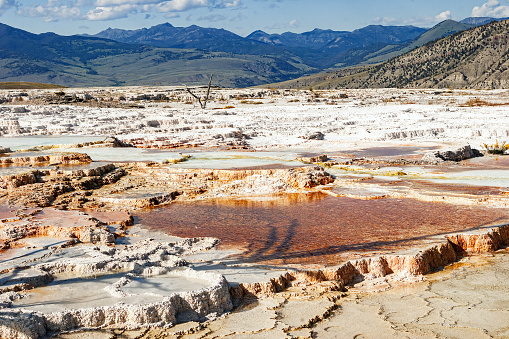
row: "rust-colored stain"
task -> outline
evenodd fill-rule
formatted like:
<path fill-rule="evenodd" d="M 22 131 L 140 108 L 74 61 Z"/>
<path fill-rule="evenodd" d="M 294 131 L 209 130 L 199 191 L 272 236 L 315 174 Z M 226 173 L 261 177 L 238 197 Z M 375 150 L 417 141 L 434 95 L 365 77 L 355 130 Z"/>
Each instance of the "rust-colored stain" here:
<path fill-rule="evenodd" d="M 84 209 L 83 212 L 84 212 L 91 217 L 95 218 L 104 223 L 109 224 L 113 224 L 118 223 L 125 220 L 128 220 L 130 216 L 128 212 L 124 211 L 97 211 L 90 209 Z"/>
<path fill-rule="evenodd" d="M 73 211 L 59 210 L 52 208 L 45 208 L 34 216 L 33 220 L 39 222 L 41 226 L 52 226 L 68 228 L 77 227 L 82 227 L 93 226 L 96 224 L 94 221 L 90 220 L 90 216 L 85 214 L 78 211 Z"/>
<path fill-rule="evenodd" d="M 16 217 L 16 213 L 12 211 L 12 207 L 11 209 L 8 205 L 0 204 L 0 220 L 5 219 L 11 219 Z"/>
<path fill-rule="evenodd" d="M 242 261 L 274 264 L 335 265 L 358 256 L 398 251 L 426 243 L 430 236 L 470 229 L 506 219 L 509 215 L 506 210 L 427 202 L 410 199 L 399 200 L 390 198 L 374 200 L 361 200 L 346 198 L 325 197 L 321 195 L 309 195 L 304 198 L 283 199 L 271 201 L 223 200 L 206 201 L 189 203 L 176 203 L 166 207 L 136 214 L 140 223 L 152 229 L 160 230 L 179 237 L 195 237 L 208 236 L 220 238 L 222 246 L 237 247 L 245 249 L 239 257 Z"/>
<path fill-rule="evenodd" d="M 481 195 L 500 195 L 503 193 L 502 188 L 498 187 L 488 186 L 472 186 L 461 184 L 439 183 L 435 182 L 431 182 L 423 180 L 415 180 L 411 182 L 414 189 L 431 190 L 437 192 L 442 192 L 462 194 Z"/>

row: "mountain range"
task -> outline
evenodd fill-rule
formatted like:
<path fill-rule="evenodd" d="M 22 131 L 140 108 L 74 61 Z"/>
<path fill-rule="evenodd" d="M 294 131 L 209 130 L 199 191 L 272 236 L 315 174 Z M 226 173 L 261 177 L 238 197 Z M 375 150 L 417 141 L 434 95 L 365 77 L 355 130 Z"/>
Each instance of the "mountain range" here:
<path fill-rule="evenodd" d="M 374 45 L 378 48 L 391 44 L 401 44 L 420 36 L 426 29 L 410 26 L 368 26 L 352 32 L 325 30 L 318 29 L 300 34 L 292 33 L 274 34 L 270 35 L 262 31 L 256 31 L 245 38 L 223 29 L 203 28 L 195 25 L 187 27 L 175 27 L 167 23 L 151 27 L 135 30 L 108 29 L 97 34 L 93 37 L 109 39 L 124 43 L 149 45 L 154 47 L 196 49 L 202 49 L 208 51 L 255 55 L 269 55 L 281 57 L 299 57 L 305 64 L 318 69 L 325 69 L 343 61 L 341 53 L 354 49 L 370 49 Z"/>
<path fill-rule="evenodd" d="M 501 21 L 491 21 L 487 24 L 453 34 L 438 40 L 430 42 L 378 65 L 353 68 L 313 75 L 270 86 L 282 88 L 304 88 L 311 87 L 320 89 L 343 88 L 465 88 L 486 89 L 509 88 L 509 20 Z"/>
<path fill-rule="evenodd" d="M 205 28 L 197 26 L 175 27 L 168 23 L 136 30 L 108 29 L 93 36 L 85 35 L 63 36 L 52 33 L 34 34 L 2 24 L 0 30 L 0 81 L 30 81 L 72 86 L 151 85 L 197 85 L 206 83 L 210 73 L 214 73 L 214 84 L 232 87 L 244 87 L 286 81 L 322 71 L 354 66 L 380 63 L 437 39 L 492 21 L 492 18 L 468 18 L 460 22 L 447 20 L 428 30 L 412 26 L 387 26 L 371 25 L 351 32 L 316 29 L 312 31 L 299 34 L 294 33 L 272 34 L 257 30 L 245 38 L 223 29 Z"/>

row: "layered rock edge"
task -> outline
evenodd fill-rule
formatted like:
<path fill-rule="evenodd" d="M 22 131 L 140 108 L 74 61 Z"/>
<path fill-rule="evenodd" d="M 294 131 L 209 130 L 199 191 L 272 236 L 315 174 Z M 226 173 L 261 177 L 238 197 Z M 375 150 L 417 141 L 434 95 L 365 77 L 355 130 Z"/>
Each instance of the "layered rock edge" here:
<path fill-rule="evenodd" d="M 121 249 L 113 248 L 104 245 L 88 248 L 88 257 L 79 259 L 42 263 L 29 268 L 19 267 L 13 270 L 30 270 L 30 276 L 11 280 L 8 287 L 3 288 L 0 295 L 0 338 L 38 338 L 61 332 L 89 328 L 120 328 L 131 329 L 145 326 L 170 327 L 180 322 L 193 321 L 206 321 L 231 310 L 232 306 L 228 283 L 222 275 L 214 272 L 198 271 L 185 267 L 188 263 L 177 255 L 213 248 L 218 241 L 212 238 L 193 238 L 174 243 L 163 243 L 148 239 Z M 141 304 L 124 304 L 120 298 L 116 305 L 75 309 L 65 308 L 61 311 L 44 313 L 28 310 L 11 309 L 14 301 L 23 297 L 17 291 L 26 290 L 47 285 L 63 273 L 74 273 L 83 276 L 92 276 L 104 274 L 109 272 L 126 272 L 124 276 L 108 288 L 108 292 L 113 295 L 125 294 L 122 287 L 137 277 L 148 277 L 169 274 L 173 276 L 205 280 L 210 284 L 206 287 L 194 291 L 172 293 L 162 297 L 161 301 Z"/>
<path fill-rule="evenodd" d="M 466 232 L 452 233 L 436 239 L 431 246 L 417 248 L 406 254 L 392 254 L 347 261 L 339 266 L 314 270 L 300 270 L 286 273 L 265 283 L 241 283 L 237 286 L 229 288 L 234 301 L 269 295 L 283 291 L 286 287 L 298 284 L 307 283 L 311 284 L 332 281 L 343 287 L 358 282 L 393 275 L 405 278 L 425 275 L 454 262 L 466 255 L 491 252 L 509 246 L 509 224 L 487 226 Z"/>
<path fill-rule="evenodd" d="M 267 282 L 253 283 L 241 283 L 236 286 L 230 286 L 222 274 L 192 270 L 178 255 L 212 248 L 218 240 L 210 238 L 194 238 L 175 243 L 162 243 L 149 239 L 122 249 L 113 248 L 103 245 L 89 249 L 94 253 L 95 260 L 85 259 L 78 263 L 62 262 L 38 264 L 30 269 L 34 272 L 31 276 L 12 282 L 11 288 L 4 288 L 0 297 L 0 336 L 12 338 L 38 338 L 54 333 L 83 329 L 102 328 L 117 328 L 132 329 L 142 327 L 170 327 L 180 322 L 193 321 L 207 321 L 232 310 L 234 304 L 238 304 L 249 298 L 261 298 L 272 295 L 292 286 L 318 284 L 331 281 L 330 289 L 341 290 L 347 285 L 383 277 L 398 276 L 403 280 L 424 275 L 456 261 L 462 256 L 474 253 L 482 253 L 494 251 L 509 245 L 509 224 L 487 226 L 466 232 L 454 233 L 434 238 L 431 245 L 413 249 L 409 253 L 393 254 L 348 261 L 339 266 L 314 270 L 292 270 Z M 105 273 L 103 272 L 122 270 L 138 276 L 158 275 L 167 273 L 188 277 L 205 279 L 211 283 L 208 287 L 189 292 L 179 292 L 166 296 L 159 302 L 136 305 L 117 304 L 110 306 L 75 309 L 65 309 L 59 312 L 44 313 L 11 309 L 12 302 L 19 298 L 17 291 L 47 285 L 61 272 L 78 272 L 82 274 Z M 123 282 L 119 281 L 114 287 L 114 293 L 122 293 Z"/>

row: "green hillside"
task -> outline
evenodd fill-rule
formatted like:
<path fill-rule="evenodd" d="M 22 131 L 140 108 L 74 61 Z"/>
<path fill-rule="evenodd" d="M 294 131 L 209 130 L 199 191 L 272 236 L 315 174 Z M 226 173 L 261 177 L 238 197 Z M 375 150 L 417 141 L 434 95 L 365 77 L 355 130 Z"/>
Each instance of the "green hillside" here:
<path fill-rule="evenodd" d="M 237 54 L 225 52 L 213 52 L 195 49 L 160 48 L 150 46 L 122 43 L 111 40 L 92 37 L 74 36 L 61 36 L 51 33 L 35 35 L 0 23 L 0 81 L 9 82 L 28 82 L 49 83 L 73 87 L 90 86 L 147 85 L 179 85 L 183 83 L 190 85 L 198 85 L 206 83 L 211 72 L 215 74 L 214 81 L 215 85 L 234 87 L 244 87 L 291 79 L 317 70 L 303 63 L 298 57 L 292 56 L 279 57 L 275 56 Z"/>
<path fill-rule="evenodd" d="M 45 83 L 23 82 L 0 82 L 0 89 L 54 89 L 65 88 L 65 86 L 50 84 Z"/>

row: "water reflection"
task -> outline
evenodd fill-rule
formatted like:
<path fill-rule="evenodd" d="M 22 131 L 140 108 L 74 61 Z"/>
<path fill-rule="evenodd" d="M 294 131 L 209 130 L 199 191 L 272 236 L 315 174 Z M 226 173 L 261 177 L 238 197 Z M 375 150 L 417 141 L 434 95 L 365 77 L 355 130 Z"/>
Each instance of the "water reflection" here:
<path fill-rule="evenodd" d="M 333 265 L 346 260 L 364 255 L 400 251 L 404 248 L 424 244 L 429 236 L 448 233 L 478 227 L 497 220 L 504 220 L 509 217 L 509 213 L 503 210 L 425 202 L 410 199 L 400 200 L 394 199 L 360 200 L 319 195 L 302 195 L 279 200 L 260 201 L 246 200 L 229 200 L 199 201 L 191 203 L 178 203 L 162 208 L 138 213 L 137 218 L 140 223 L 150 228 L 160 230 L 175 236 L 186 237 L 213 236 L 221 239 L 222 246 L 233 246 L 243 248 L 243 253 L 239 255 L 239 260 L 250 262 L 261 262 L 275 264 L 320 264 Z"/>

